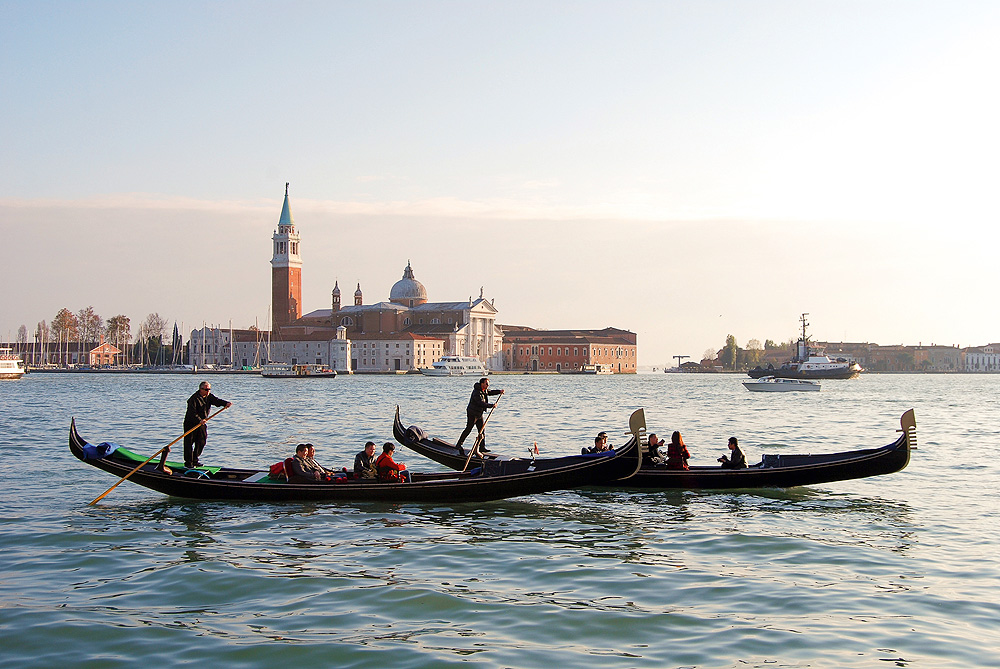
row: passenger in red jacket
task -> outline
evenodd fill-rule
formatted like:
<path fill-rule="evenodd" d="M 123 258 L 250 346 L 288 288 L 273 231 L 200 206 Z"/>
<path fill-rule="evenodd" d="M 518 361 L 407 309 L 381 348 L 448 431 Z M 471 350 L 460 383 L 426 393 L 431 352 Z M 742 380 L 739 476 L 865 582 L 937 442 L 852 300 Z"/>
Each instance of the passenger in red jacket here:
<path fill-rule="evenodd" d="M 375 466 L 379 481 L 388 482 L 399 482 L 402 478 L 406 483 L 411 481 L 410 473 L 405 471 L 406 465 L 402 463 L 396 463 L 393 459 L 392 455 L 395 447 L 391 442 L 386 442 L 383 446 L 383 453 L 379 456 L 375 462 Z"/>
<path fill-rule="evenodd" d="M 690 457 L 690 454 L 684 443 L 681 435 L 678 430 L 672 433 L 671 441 L 667 448 L 667 454 L 666 469 L 687 470 L 690 469 L 687 462 Z"/>

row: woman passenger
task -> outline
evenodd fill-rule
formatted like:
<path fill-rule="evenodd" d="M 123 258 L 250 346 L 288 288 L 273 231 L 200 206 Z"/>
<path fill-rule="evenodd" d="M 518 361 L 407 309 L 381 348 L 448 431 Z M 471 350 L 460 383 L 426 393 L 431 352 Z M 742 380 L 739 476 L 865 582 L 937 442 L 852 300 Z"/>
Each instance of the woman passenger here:
<path fill-rule="evenodd" d="M 684 443 L 681 435 L 679 431 L 673 431 L 670 443 L 667 449 L 667 454 L 666 469 L 687 470 L 689 469 L 687 462 L 690 457 L 690 454 Z"/>

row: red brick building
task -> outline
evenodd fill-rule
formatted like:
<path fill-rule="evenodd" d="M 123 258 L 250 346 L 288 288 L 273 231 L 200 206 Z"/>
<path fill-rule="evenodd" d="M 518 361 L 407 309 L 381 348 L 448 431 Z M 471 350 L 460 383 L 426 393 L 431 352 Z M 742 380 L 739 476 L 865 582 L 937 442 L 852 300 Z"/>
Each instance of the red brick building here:
<path fill-rule="evenodd" d="M 517 326 L 500 326 L 503 331 L 503 352 L 505 369 L 512 371 L 582 372 L 585 367 L 600 365 L 614 373 L 637 373 L 637 356 L 636 333 L 609 327 L 602 330 L 539 330 Z"/>

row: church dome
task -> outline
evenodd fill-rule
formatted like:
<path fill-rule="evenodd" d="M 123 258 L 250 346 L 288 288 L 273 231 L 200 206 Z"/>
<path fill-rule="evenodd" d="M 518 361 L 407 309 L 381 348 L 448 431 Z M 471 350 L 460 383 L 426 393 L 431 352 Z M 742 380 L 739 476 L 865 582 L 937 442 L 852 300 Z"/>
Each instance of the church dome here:
<path fill-rule="evenodd" d="M 427 295 L 426 290 L 422 284 L 415 279 L 409 260 L 401 280 L 397 281 L 392 287 L 390 293 L 390 301 L 396 303 L 412 306 L 425 303 L 427 300 Z"/>

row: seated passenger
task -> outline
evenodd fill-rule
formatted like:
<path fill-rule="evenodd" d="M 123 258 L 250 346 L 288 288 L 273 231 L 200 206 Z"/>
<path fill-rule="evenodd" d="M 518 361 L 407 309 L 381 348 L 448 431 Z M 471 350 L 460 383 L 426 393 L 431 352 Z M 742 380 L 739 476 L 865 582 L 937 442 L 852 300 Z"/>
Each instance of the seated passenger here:
<path fill-rule="evenodd" d="M 311 444 L 305 444 L 308 448 L 307 457 L 307 463 L 311 465 L 313 469 L 321 472 L 326 475 L 334 475 L 334 472 L 320 465 L 315 459 L 316 448 Z"/>
<path fill-rule="evenodd" d="M 671 441 L 667 449 L 667 458 L 666 465 L 667 469 L 684 470 L 690 469 L 687 462 L 690 457 L 690 454 L 684 443 L 681 435 L 678 430 L 672 433 Z"/>
<path fill-rule="evenodd" d="M 589 448 L 584 447 L 581 451 L 582 454 L 590 454 L 594 453 L 605 452 L 612 449 L 607 442 L 608 438 L 606 432 L 601 431 L 594 439 L 594 446 Z"/>
<path fill-rule="evenodd" d="M 663 461 L 663 457 L 659 449 L 666 443 L 659 439 L 655 433 L 651 433 L 648 438 L 647 447 L 647 453 L 643 455 L 644 462 L 648 462 L 652 464 L 662 464 Z"/>
<path fill-rule="evenodd" d="M 732 453 L 731 458 L 724 455 L 717 460 L 721 463 L 722 468 L 731 469 L 742 469 L 747 467 L 745 455 L 740 448 L 736 437 L 730 437 L 727 445 Z"/>
<path fill-rule="evenodd" d="M 298 444 L 295 456 L 288 461 L 290 466 L 290 471 L 288 471 L 289 467 L 286 467 L 286 475 L 290 483 L 312 483 L 325 481 L 327 478 L 324 472 L 318 469 L 314 461 L 311 463 L 308 458 L 309 444 Z"/>
<path fill-rule="evenodd" d="M 354 471 L 356 478 L 363 479 L 377 479 L 377 474 L 375 464 L 375 454 L 376 446 L 374 442 L 368 441 L 365 445 L 364 450 L 356 455 L 354 466 Z"/>
<path fill-rule="evenodd" d="M 393 459 L 392 454 L 395 449 L 394 444 L 390 442 L 386 442 L 383 446 L 383 452 L 375 462 L 375 467 L 377 472 L 378 480 L 384 482 L 400 482 L 401 479 L 407 482 L 411 481 L 410 473 L 405 471 L 406 465 L 402 463 L 396 463 Z"/>

